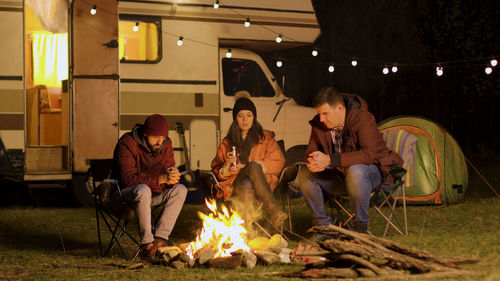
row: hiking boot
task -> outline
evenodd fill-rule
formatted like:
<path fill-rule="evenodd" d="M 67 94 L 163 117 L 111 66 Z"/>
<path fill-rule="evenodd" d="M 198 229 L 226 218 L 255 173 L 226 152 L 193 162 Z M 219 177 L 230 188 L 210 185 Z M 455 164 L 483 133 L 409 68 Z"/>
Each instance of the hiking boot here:
<path fill-rule="evenodd" d="M 143 258 L 151 258 L 155 256 L 158 248 L 157 244 L 151 243 L 147 243 L 149 244 L 144 244 L 141 246 L 140 255 Z"/>
<path fill-rule="evenodd" d="M 357 232 L 367 234 L 368 232 L 368 223 L 364 222 L 354 221 L 353 226 L 353 230 Z"/>
<path fill-rule="evenodd" d="M 282 226 L 288 217 L 289 216 L 285 213 L 281 211 L 278 212 L 271 215 L 271 222 L 275 227 L 279 227 L 278 228 Z"/>
<path fill-rule="evenodd" d="M 174 246 L 174 245 L 169 239 L 165 239 L 161 237 L 154 237 L 153 245 L 154 243 L 158 249 L 159 248 L 167 246 Z"/>

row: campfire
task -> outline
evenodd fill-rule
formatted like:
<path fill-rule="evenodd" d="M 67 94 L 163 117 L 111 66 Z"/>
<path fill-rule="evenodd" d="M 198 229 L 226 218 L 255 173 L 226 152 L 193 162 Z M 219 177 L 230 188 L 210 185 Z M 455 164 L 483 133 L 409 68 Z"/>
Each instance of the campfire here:
<path fill-rule="evenodd" d="M 201 212 L 197 212 L 203 223 L 201 233 L 196 237 L 195 241 L 191 242 L 186 249 L 186 254 L 192 259 L 194 259 L 199 251 L 205 249 L 212 249 L 214 252 L 214 258 L 223 257 L 229 257 L 234 252 L 240 250 L 248 252 L 250 248 L 247 244 L 247 231 L 244 226 L 244 221 L 238 214 L 238 213 L 228 209 L 225 205 L 221 205 L 222 212 L 218 212 L 216 201 L 214 200 L 206 200 L 206 206 L 210 209 L 211 213 L 208 216 Z"/>

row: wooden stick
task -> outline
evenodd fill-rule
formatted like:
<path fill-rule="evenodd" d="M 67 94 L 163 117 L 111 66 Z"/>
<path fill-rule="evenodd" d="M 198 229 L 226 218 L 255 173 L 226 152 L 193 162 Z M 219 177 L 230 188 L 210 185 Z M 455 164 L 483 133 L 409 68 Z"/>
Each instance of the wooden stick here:
<path fill-rule="evenodd" d="M 489 187 L 496 195 L 496 196 L 500 198 L 500 196 L 493 187 L 489 183 L 479 171 L 472 163 L 468 158 L 464 156 L 464 157 L 467 162 L 476 172 Z"/>
<path fill-rule="evenodd" d="M 384 272 L 378 267 L 372 263 L 366 260 L 350 254 L 343 254 L 336 257 L 339 259 L 347 260 L 353 262 L 369 269 L 376 273 L 378 275 L 384 275 Z"/>
<path fill-rule="evenodd" d="M 270 238 L 272 237 L 258 222 L 254 220 L 253 223 L 262 231 Z"/>

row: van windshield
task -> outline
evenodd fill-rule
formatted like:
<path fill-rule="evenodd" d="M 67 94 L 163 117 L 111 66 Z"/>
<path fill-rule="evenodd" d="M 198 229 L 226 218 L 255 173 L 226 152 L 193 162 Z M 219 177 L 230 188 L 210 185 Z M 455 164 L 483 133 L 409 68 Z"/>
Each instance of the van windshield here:
<path fill-rule="evenodd" d="M 229 96 L 233 96 L 240 91 L 248 91 L 252 97 L 271 97 L 275 96 L 274 90 L 264 73 L 257 63 L 251 60 L 224 58 L 222 62 L 224 95 Z"/>

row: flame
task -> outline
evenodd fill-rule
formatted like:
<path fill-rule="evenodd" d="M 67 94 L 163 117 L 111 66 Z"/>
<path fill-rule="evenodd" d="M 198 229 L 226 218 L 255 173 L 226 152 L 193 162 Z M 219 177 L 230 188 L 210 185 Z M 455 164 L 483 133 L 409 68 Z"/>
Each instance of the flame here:
<path fill-rule="evenodd" d="M 197 251 L 203 248 L 212 248 L 214 251 L 214 258 L 219 257 L 226 257 L 231 255 L 231 252 L 241 249 L 247 251 L 251 250 L 247 244 L 247 230 L 243 227 L 244 221 L 235 211 L 227 209 L 225 205 L 221 205 L 222 212 L 218 212 L 216 200 L 205 200 L 207 206 L 212 213 L 208 215 L 198 212 L 199 217 L 203 220 L 203 226 L 200 234 L 196 237 L 195 241 L 191 242 L 186 249 L 186 253 L 190 258 L 194 258 Z"/>

